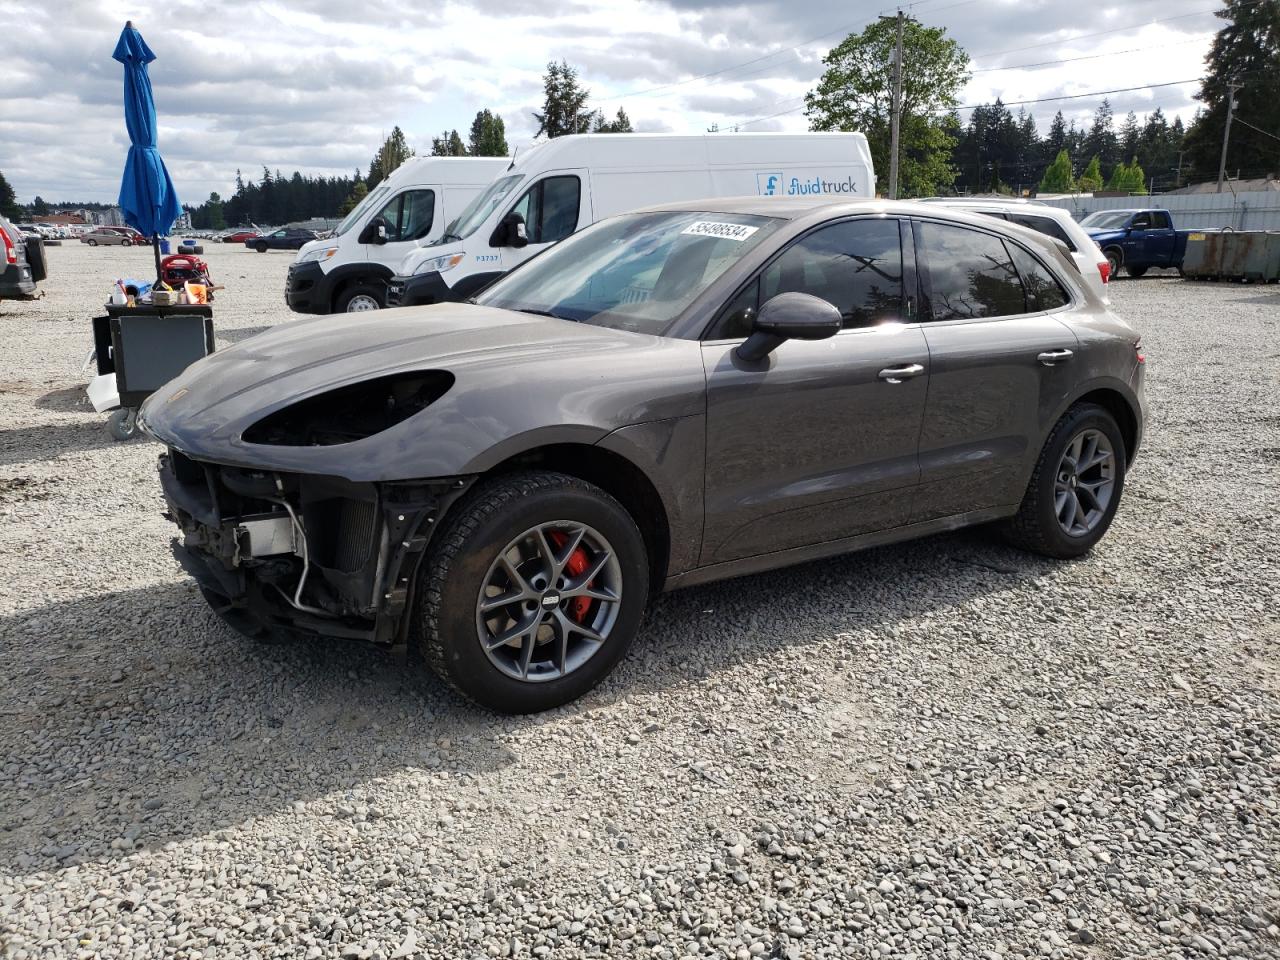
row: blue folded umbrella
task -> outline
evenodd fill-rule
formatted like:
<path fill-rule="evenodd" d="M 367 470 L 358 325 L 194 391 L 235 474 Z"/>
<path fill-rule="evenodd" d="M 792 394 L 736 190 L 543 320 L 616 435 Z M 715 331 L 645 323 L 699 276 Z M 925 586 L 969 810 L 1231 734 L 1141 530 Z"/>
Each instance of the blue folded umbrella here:
<path fill-rule="evenodd" d="M 147 65 L 157 58 L 130 21 L 121 34 L 112 57 L 124 65 L 124 103 L 126 124 L 131 141 L 120 192 L 119 201 L 125 221 L 153 240 L 169 233 L 174 222 L 181 213 L 181 205 L 172 181 L 157 147 L 157 117 Z"/>

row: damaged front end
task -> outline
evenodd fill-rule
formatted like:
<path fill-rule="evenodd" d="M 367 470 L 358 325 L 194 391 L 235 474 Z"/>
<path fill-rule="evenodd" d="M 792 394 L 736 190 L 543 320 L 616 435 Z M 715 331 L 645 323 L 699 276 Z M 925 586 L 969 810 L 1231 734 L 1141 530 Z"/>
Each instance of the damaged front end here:
<path fill-rule="evenodd" d="M 196 460 L 171 447 L 160 459 L 160 476 L 170 518 L 182 530 L 182 539 L 174 541 L 175 555 L 200 585 L 208 601 L 227 620 L 247 634 L 287 631 L 360 639 L 390 646 L 405 639 L 417 567 L 440 515 L 468 487 L 468 480 L 356 482 L 337 477 L 240 468 Z"/>

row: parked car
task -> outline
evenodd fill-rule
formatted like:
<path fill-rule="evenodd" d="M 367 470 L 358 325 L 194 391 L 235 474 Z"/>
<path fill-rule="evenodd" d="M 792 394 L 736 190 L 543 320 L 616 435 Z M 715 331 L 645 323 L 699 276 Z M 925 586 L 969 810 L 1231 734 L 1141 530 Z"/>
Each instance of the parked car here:
<path fill-rule="evenodd" d="M 762 197 L 669 204 L 606 219 L 570 237 L 463 303 L 313 319 L 278 327 L 199 360 L 145 403 L 139 419 L 146 432 L 166 445 L 159 472 L 170 514 L 185 537 L 176 552 L 218 614 L 247 635 L 269 637 L 296 631 L 389 644 L 404 641 L 461 691 L 495 710 L 529 713 L 580 697 L 617 664 L 637 631 L 649 594 L 995 520 L 1016 544 L 1053 557 L 1079 557 L 1101 538 L 1112 521 L 1142 435 L 1144 367 L 1137 334 L 1105 306 L 1058 243 L 1014 224 L 935 205 L 855 201 L 836 204 Z"/>
<path fill-rule="evenodd" d="M 0 300 L 19 299 L 29 299 L 35 295 L 38 283 L 46 277 L 46 265 L 42 238 L 26 233 L 0 214 Z"/>
<path fill-rule="evenodd" d="M 873 196 L 876 178 L 866 136 L 855 132 L 812 132 L 804 133 L 721 133 L 701 135 L 635 134 L 593 134 L 559 137 L 519 152 L 506 171 L 447 225 L 438 241 L 407 252 L 387 287 L 388 306 L 420 305 L 467 298 L 518 265 L 593 222 L 634 208 L 640 203 L 658 203 L 697 197 L 757 195 L 780 200 L 803 196 L 824 196 L 829 200 Z"/>
<path fill-rule="evenodd" d="M 305 244 L 318 238 L 317 234 L 311 230 L 295 228 L 283 228 L 273 232 L 243 241 L 246 246 L 263 253 L 270 249 L 299 249 Z"/>
<path fill-rule="evenodd" d="M 1060 241 L 1067 247 L 1086 281 L 1093 286 L 1100 297 L 1107 301 L 1107 285 L 1112 274 L 1110 263 L 1098 246 L 1080 224 L 1064 209 L 1020 198 L 936 198 L 927 198 L 925 202 L 941 204 L 1007 220 L 1035 230 Z"/>
<path fill-rule="evenodd" d="M 254 230 L 239 230 L 223 235 L 221 239 L 223 243 L 242 243 L 256 238 L 260 235 L 258 231 Z"/>
<path fill-rule="evenodd" d="M 1188 235 L 1195 231 L 1175 229 L 1170 211 L 1161 209 L 1098 210 L 1084 218 L 1080 223 L 1102 250 L 1110 263 L 1113 277 L 1123 265 L 1129 277 L 1140 278 L 1151 268 L 1175 268 L 1181 271 Z"/>
<path fill-rule="evenodd" d="M 139 232 L 127 229 L 105 226 L 101 226 L 78 237 L 81 242 L 90 245 L 119 245 L 128 246 L 146 242 Z"/>

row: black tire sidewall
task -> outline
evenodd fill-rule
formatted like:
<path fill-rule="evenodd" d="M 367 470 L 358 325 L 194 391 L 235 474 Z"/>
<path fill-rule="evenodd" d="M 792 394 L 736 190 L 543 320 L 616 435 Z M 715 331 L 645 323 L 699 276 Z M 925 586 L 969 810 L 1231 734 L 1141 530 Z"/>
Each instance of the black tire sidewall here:
<path fill-rule="evenodd" d="M 1104 255 L 1108 260 L 1110 264 L 1110 271 L 1113 278 L 1117 277 L 1123 264 L 1123 259 L 1121 255 L 1113 249 L 1104 251 Z"/>
<path fill-rule="evenodd" d="M 550 709 L 578 698 L 594 687 L 617 666 L 639 629 L 648 597 L 648 565 L 643 539 L 626 510 L 601 491 L 577 483 L 571 487 L 533 492 L 479 522 L 463 549 L 449 559 L 438 614 L 437 631 L 450 681 L 469 697 L 487 707 L 505 713 L 527 713 Z M 521 533 L 541 523 L 560 520 L 585 523 L 601 533 L 614 548 L 622 571 L 624 600 L 606 645 L 574 672 L 561 679 L 527 684 L 504 675 L 483 652 L 477 632 L 475 606 L 483 580 L 499 551 Z"/>
<path fill-rule="evenodd" d="M 1090 405 L 1073 410 L 1043 450 L 1036 500 L 1039 525 L 1054 555 L 1062 557 L 1080 556 L 1088 551 L 1105 535 L 1113 520 L 1122 498 L 1126 476 L 1127 451 L 1122 432 L 1112 415 L 1101 407 Z M 1060 527 L 1054 506 L 1057 467 L 1066 448 L 1079 433 L 1087 429 L 1095 429 L 1105 434 L 1111 443 L 1116 459 L 1115 489 L 1103 520 L 1087 535 L 1078 537 L 1069 535 Z"/>

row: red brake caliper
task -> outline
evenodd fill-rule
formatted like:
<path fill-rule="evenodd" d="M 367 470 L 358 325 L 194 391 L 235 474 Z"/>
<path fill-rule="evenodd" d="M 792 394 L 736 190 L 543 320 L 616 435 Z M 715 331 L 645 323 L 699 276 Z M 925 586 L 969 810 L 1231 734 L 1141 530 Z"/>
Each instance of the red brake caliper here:
<path fill-rule="evenodd" d="M 565 573 L 575 577 L 580 576 L 587 569 L 589 561 L 585 550 L 580 546 L 573 551 L 565 565 Z M 570 601 L 569 610 L 574 620 L 580 623 L 585 620 L 589 612 L 592 601 L 587 597 L 575 597 Z M 566 534 L 558 531 L 552 531 L 548 534 L 554 546 L 558 551 L 567 542 L 568 538 Z"/>

